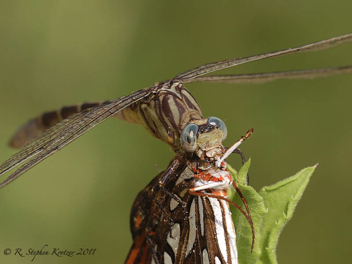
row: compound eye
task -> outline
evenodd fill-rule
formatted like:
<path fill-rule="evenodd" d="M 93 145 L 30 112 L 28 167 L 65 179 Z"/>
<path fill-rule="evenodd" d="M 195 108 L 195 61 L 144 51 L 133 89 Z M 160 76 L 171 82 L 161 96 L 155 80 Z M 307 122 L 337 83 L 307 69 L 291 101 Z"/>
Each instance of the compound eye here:
<path fill-rule="evenodd" d="M 221 130 L 222 130 L 223 135 L 222 136 L 222 140 L 225 140 L 227 136 L 227 128 L 224 122 L 220 119 L 216 117 L 209 117 L 208 120 L 208 124 L 211 125 L 215 126 L 216 127 Z"/>
<path fill-rule="evenodd" d="M 196 151 L 197 147 L 197 140 L 198 126 L 195 124 L 188 124 L 182 131 L 180 136 L 180 140 L 182 148 L 186 151 L 188 152 L 192 152 Z"/>

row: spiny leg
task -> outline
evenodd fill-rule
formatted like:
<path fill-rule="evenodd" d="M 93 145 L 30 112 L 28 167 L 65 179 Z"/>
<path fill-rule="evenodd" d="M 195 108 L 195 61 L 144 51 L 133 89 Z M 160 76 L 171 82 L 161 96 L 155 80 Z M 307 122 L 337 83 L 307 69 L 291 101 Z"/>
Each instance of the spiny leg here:
<path fill-rule="evenodd" d="M 245 157 L 243 153 L 240 149 L 237 148 L 232 152 L 238 154 L 241 156 L 242 164 L 243 166 L 246 162 L 246 161 Z M 247 171 L 247 177 L 246 182 L 248 186 L 249 184 L 249 174 Z"/>

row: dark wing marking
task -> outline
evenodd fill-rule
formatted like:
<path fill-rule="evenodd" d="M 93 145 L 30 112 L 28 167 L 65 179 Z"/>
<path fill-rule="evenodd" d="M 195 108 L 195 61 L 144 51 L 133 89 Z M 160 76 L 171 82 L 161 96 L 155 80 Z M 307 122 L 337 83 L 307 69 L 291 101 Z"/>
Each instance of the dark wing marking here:
<path fill-rule="evenodd" d="M 162 227 L 165 223 L 160 223 L 161 219 L 166 217 L 168 221 L 173 221 L 167 216 L 170 216 L 167 202 L 165 201 L 165 197 L 171 197 L 164 192 L 166 191 L 173 194 L 173 188 L 175 184 L 187 165 L 185 162 L 180 162 L 180 156 L 176 156 L 169 164 L 167 169 L 154 178 L 137 196 L 133 204 L 130 217 L 130 227 L 133 240 L 133 244 L 126 259 L 125 264 L 140 264 L 151 263 L 153 258 L 155 264 L 164 263 L 162 262 L 155 262 L 155 260 L 160 261 L 155 251 L 155 247 L 161 249 L 162 245 L 159 234 Z M 170 180 L 165 187 L 165 190 L 158 188 L 162 178 L 167 176 L 170 176 Z"/>
<path fill-rule="evenodd" d="M 188 79 L 193 79 L 206 74 L 216 71 L 246 63 L 263 59 L 268 58 L 277 57 L 290 54 L 314 51 L 327 49 L 332 47 L 337 46 L 346 42 L 352 41 L 352 33 L 309 44 L 295 48 L 291 48 L 279 51 L 271 52 L 247 57 L 231 59 L 213 63 L 206 64 L 177 75 L 174 79 L 179 79 L 186 83 Z"/>
<path fill-rule="evenodd" d="M 227 226 L 233 227 L 232 219 L 228 215 L 226 219 L 226 213 L 230 214 L 228 204 L 215 198 L 211 198 L 191 195 L 188 191 L 190 188 L 194 187 L 195 181 L 194 177 L 186 179 L 180 182 L 179 177 L 167 183 L 166 189 L 181 199 L 186 204 L 185 207 L 178 203 L 169 196 L 165 195 L 164 210 L 168 213 L 169 217 L 162 216 L 159 221 L 154 240 L 157 246 L 156 251 L 159 263 L 192 264 L 215 263 L 227 264 L 231 263 L 230 249 L 230 245 L 233 240 L 227 232 Z M 221 211 L 221 215 L 215 215 L 213 204 L 210 202 L 210 198 L 219 205 L 218 212 Z M 218 237 L 218 232 L 223 226 L 223 236 Z M 220 246 L 219 241 L 224 241 Z M 169 186 L 172 182 L 173 187 Z"/>
<path fill-rule="evenodd" d="M 130 221 L 133 243 L 125 263 L 132 264 L 152 263 L 159 264 L 169 263 L 180 264 L 200 264 L 207 263 L 236 264 L 230 260 L 237 257 L 237 253 L 230 253 L 236 251 L 235 238 L 227 231 L 233 228 L 233 224 L 228 203 L 219 199 L 193 195 L 189 193 L 189 189 L 194 187 L 196 179 L 192 170 L 187 167 L 187 163 L 183 156 L 176 156 L 169 164 L 167 170 L 161 173 L 150 182 L 138 195 L 134 202 L 131 213 Z M 159 183 L 164 183 L 164 189 L 159 188 Z M 161 181 L 167 175 L 168 181 Z"/>
<path fill-rule="evenodd" d="M 231 238 L 231 236 L 228 232 L 228 227 L 233 227 L 232 217 L 226 217 L 226 214 L 229 214 L 229 206 L 227 202 L 219 200 L 215 198 L 201 197 L 197 197 L 202 201 L 204 209 L 204 233 L 205 238 L 203 242 L 204 244 L 206 241 L 208 251 L 207 252 L 210 261 L 215 261 L 216 257 L 220 261 L 219 263 L 226 263 L 238 264 L 231 262 L 231 248 L 230 244 L 235 241 L 235 238 Z M 215 217 L 214 207 L 214 201 L 218 203 L 221 214 L 221 223 L 219 217 Z M 217 228 L 223 228 L 224 233 L 223 237 L 218 237 Z M 226 250 L 220 248 L 219 240 L 223 240 Z M 213 202 L 213 205 L 210 201 L 210 198 Z M 237 255 L 237 248 L 236 250 L 236 257 Z M 234 246 L 236 249 L 236 243 Z"/>
<path fill-rule="evenodd" d="M 264 73 L 251 74 L 231 75 L 221 75 L 203 76 L 197 77 L 193 79 L 188 79 L 183 82 L 185 83 L 199 82 L 218 83 L 233 83 L 237 84 L 250 83 L 263 83 L 272 81 L 280 79 L 311 79 L 321 77 L 326 77 L 339 74 L 343 74 L 352 73 L 352 66 L 340 66 L 342 67 L 326 68 L 314 69 L 291 71 L 276 72 Z"/>
<path fill-rule="evenodd" d="M 121 97 L 108 104 L 91 108 L 76 114 L 64 120 L 46 131 L 33 141 L 23 147 L 23 149 L 14 155 L 0 166 L 0 176 L 17 166 L 28 160 L 30 160 L 18 169 L 5 180 L 0 183 L 0 189 L 13 181 L 34 166 L 40 162 L 65 146 L 92 128 L 113 115 L 137 101 L 149 95 L 153 91 L 154 87 L 151 87 L 146 89 L 137 91 L 128 96 Z"/>

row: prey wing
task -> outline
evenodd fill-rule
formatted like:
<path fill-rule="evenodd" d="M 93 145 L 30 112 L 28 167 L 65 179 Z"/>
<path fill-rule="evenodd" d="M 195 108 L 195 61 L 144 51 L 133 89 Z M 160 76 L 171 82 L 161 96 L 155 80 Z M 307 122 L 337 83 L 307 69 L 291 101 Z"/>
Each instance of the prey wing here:
<path fill-rule="evenodd" d="M 208 263 L 213 264 L 238 264 L 235 232 L 228 203 L 224 201 L 213 198 L 192 195 L 187 191 L 193 187 L 195 179 L 187 167 L 183 174 L 178 179 L 173 182 L 174 187 L 167 187 L 183 204 L 177 201 L 169 195 L 165 195 L 164 208 L 166 213 L 162 215 L 156 230 L 155 243 L 156 245 L 155 250 L 159 263 L 198 264 Z"/>

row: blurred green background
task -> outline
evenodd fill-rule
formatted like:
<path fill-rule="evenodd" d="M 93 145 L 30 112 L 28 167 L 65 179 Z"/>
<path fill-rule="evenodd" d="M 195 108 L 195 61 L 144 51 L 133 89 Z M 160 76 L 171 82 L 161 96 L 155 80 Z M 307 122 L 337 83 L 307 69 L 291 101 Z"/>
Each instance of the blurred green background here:
<path fill-rule="evenodd" d="M 74 1 L 15 0 L 0 2 L 0 160 L 3 161 L 16 152 L 5 145 L 11 135 L 21 124 L 45 111 L 81 102 L 113 99 L 173 77 L 178 73 L 205 63 L 236 57 L 247 56 L 301 45 L 351 32 L 351 15 L 352 3 L 341 0 L 253 1 L 160 1 L 87 0 Z M 304 167 L 320 163 L 292 219 L 282 234 L 277 250 L 279 263 L 347 263 L 350 258 L 352 230 L 352 206 L 351 117 L 352 75 L 341 76 L 310 80 L 285 80 L 259 85 L 188 84 L 188 88 L 198 100 L 205 116 L 218 116 L 226 122 L 230 134 L 224 144 L 231 145 L 251 127 L 256 131 L 241 148 L 248 157 L 252 157 L 251 184 L 257 189 L 274 183 L 297 172 Z M 56 247 L 62 249 L 97 248 L 95 255 L 70 257 L 37 256 L 34 263 L 123 263 L 132 242 L 129 230 L 129 212 L 135 196 L 173 158 L 173 152 L 164 144 L 148 135 L 141 127 L 113 119 L 108 120 L 30 171 L 0 192 L 0 263 L 29 263 L 31 258 L 2 254 L 5 248 L 39 249 L 48 244 L 48 250 Z M 297 55 L 257 62 L 227 70 L 220 73 L 244 73 L 314 68 L 352 64 L 352 44 L 346 44 L 327 51 Z M 228 158 L 229 163 L 238 168 L 240 164 L 238 156 Z"/>

